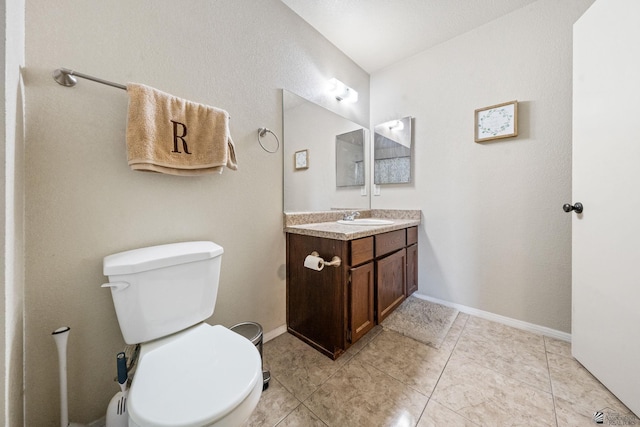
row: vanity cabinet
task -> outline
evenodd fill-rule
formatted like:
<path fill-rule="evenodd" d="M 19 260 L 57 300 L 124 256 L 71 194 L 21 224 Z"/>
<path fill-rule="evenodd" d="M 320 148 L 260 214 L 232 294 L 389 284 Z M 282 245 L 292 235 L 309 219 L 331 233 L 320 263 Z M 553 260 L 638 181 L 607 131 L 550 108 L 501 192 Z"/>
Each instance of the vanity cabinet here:
<path fill-rule="evenodd" d="M 289 332 L 334 360 L 391 313 L 407 296 L 409 279 L 417 284 L 417 260 L 412 254 L 417 254 L 417 227 L 402 229 L 351 240 L 342 240 L 291 233 L 287 233 L 287 279 L 287 328 Z M 335 255 L 341 258 L 341 266 L 326 266 L 320 271 L 303 267 L 305 258 L 314 251 L 329 262 Z M 415 232 L 416 240 L 406 238 Z"/>

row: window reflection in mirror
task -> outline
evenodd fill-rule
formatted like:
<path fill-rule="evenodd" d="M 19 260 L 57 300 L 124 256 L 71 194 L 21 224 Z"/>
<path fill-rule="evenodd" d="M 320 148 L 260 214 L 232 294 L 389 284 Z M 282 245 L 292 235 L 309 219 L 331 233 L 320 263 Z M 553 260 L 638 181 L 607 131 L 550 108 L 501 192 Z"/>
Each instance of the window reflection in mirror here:
<path fill-rule="evenodd" d="M 412 117 L 403 117 L 405 118 L 390 121 L 374 126 L 374 184 L 384 184 L 407 183 L 411 182 L 411 173 Z"/>
<path fill-rule="evenodd" d="M 359 129 L 336 136 L 336 187 L 360 186 L 364 186 L 365 182 L 365 160 L 364 129 Z"/>

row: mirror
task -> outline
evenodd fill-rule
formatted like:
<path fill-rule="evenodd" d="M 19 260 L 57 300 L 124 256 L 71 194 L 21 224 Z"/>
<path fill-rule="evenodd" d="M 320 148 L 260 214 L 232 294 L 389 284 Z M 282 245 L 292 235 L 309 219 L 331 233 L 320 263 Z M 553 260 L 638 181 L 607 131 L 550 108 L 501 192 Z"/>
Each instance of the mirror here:
<path fill-rule="evenodd" d="M 369 181 L 368 150 L 369 130 L 333 112 L 288 91 L 283 90 L 283 143 L 284 167 L 283 176 L 284 198 L 284 212 L 293 212 L 323 211 L 333 209 L 370 209 L 367 185 Z M 361 158 L 353 152 L 346 153 L 357 139 L 362 142 L 362 154 Z M 305 168 L 296 167 L 295 158 L 296 152 L 306 152 Z M 348 176 L 353 178 L 353 184 L 344 185 Z"/>
<path fill-rule="evenodd" d="M 384 184 L 407 183 L 411 182 L 411 156 L 412 134 L 411 117 L 405 117 L 401 119 L 390 121 L 374 126 L 374 185 Z"/>
<path fill-rule="evenodd" d="M 361 186 L 365 186 L 365 152 L 364 129 L 359 129 L 336 136 L 336 187 Z"/>

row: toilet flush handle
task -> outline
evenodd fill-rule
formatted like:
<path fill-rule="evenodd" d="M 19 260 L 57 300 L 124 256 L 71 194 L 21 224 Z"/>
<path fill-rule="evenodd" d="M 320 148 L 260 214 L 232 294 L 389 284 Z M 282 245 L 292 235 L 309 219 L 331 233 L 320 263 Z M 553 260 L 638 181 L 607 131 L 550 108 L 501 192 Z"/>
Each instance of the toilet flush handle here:
<path fill-rule="evenodd" d="M 125 289 L 131 285 L 127 282 L 111 282 L 101 285 L 101 287 L 106 288 L 114 288 L 111 290 L 120 291 Z"/>

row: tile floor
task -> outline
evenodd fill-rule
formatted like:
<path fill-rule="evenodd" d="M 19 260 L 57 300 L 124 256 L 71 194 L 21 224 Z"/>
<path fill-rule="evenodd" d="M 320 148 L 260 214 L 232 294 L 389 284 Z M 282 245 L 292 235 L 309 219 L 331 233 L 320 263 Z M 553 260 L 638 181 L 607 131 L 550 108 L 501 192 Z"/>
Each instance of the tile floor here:
<path fill-rule="evenodd" d="M 377 326 L 336 361 L 332 361 L 288 333 L 284 334 L 264 344 L 264 366 L 271 371 L 272 379 L 247 425 L 252 426 L 304 427 L 309 426 L 396 426 L 401 427 L 454 426 L 594 426 L 593 412 L 604 409 L 626 425 L 640 425 L 640 421 L 570 355 L 570 344 L 460 313 L 440 348 L 436 349 Z M 605 418 L 604 424 L 612 424 L 615 418 Z"/>

